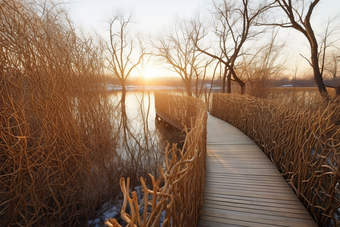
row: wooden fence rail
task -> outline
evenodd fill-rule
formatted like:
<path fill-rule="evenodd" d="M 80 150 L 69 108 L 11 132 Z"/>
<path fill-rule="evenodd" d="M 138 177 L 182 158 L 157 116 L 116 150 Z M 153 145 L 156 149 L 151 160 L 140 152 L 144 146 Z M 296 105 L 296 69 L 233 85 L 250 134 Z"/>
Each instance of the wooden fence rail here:
<path fill-rule="evenodd" d="M 249 96 L 245 96 L 225 94 L 214 94 L 211 114 L 230 123 L 241 130 L 256 142 L 282 173 L 299 198 L 309 211 L 319 226 L 339 226 L 340 212 L 339 170 L 340 148 L 340 131 L 339 120 L 340 106 L 337 104 L 330 104 L 315 111 L 293 107 L 288 105 L 283 105 L 279 102 L 254 98 Z"/>
<path fill-rule="evenodd" d="M 124 178 L 121 179 L 120 184 L 124 197 L 121 216 L 128 224 L 127 226 L 162 226 L 181 226 L 196 226 L 202 208 L 203 200 L 203 192 L 205 176 L 206 134 L 207 109 L 205 104 L 200 100 L 190 97 L 177 96 L 158 92 L 155 95 L 155 101 L 156 111 L 159 112 L 184 126 L 186 134 L 184 145 L 182 150 L 178 149 L 175 145 L 168 146 L 165 152 L 165 168 L 159 167 L 161 179 L 156 179 L 150 174 L 153 186 L 149 189 L 145 183 L 145 179 L 141 178 L 144 195 L 142 202 L 138 203 L 136 192 L 129 193 L 129 178 L 126 183 Z M 109 219 L 104 223 L 108 226 L 120 226 L 115 219 Z M 127 215 L 127 207 L 129 207 L 130 213 Z"/>

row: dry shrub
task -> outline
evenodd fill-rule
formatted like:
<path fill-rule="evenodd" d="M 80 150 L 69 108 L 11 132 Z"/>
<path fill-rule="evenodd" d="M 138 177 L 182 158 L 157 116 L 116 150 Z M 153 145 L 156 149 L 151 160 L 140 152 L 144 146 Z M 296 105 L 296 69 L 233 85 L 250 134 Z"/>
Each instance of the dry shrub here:
<path fill-rule="evenodd" d="M 116 186 L 114 171 L 115 153 L 115 141 L 112 105 L 105 92 L 105 85 L 101 81 L 102 63 L 99 59 L 101 52 L 100 46 L 95 46 L 93 41 L 77 37 L 74 29 L 60 8 L 48 2 L 41 5 L 24 1 L 3 0 L 0 4 L 0 128 L 0 226 L 72 226 L 79 225 L 92 216 L 95 209 L 104 201 L 113 196 L 113 190 Z"/>
<path fill-rule="evenodd" d="M 248 94 L 248 95 L 260 98 L 267 98 L 269 94 L 270 89 L 269 86 L 267 79 L 260 79 L 256 80 L 251 80 L 246 83 L 246 94 Z"/>
<path fill-rule="evenodd" d="M 141 178 L 144 194 L 143 200 L 138 204 L 137 192 L 132 192 L 132 198 L 130 197 L 129 186 L 129 177 L 126 184 L 124 178 L 121 179 L 120 184 L 124 197 L 123 207 L 121 213 L 122 218 L 131 226 L 135 225 L 142 226 L 161 226 L 177 226 L 196 226 L 200 215 L 203 203 L 203 192 L 205 176 L 206 136 L 206 123 L 207 117 L 206 108 L 206 104 L 200 100 L 190 97 L 176 96 L 158 92 L 155 95 L 155 104 L 157 111 L 166 114 L 179 123 L 184 123 L 187 136 L 182 151 L 173 145 L 166 148 L 165 155 L 165 164 L 163 168 L 160 168 L 161 179 L 156 179 L 150 174 L 152 184 L 150 190 L 145 183 L 145 179 Z M 107 226 L 120 226 L 115 219 L 109 219 L 106 223 Z M 190 129 L 186 126 L 191 118 Z M 130 214 L 126 213 L 127 206 L 130 210 Z"/>
<path fill-rule="evenodd" d="M 296 106 L 297 107 L 306 108 L 310 109 L 317 110 L 321 104 L 325 102 L 324 101 L 319 91 L 316 87 L 290 87 L 286 88 L 272 88 L 268 89 L 267 94 L 265 97 L 260 97 L 279 101 L 282 103 Z M 335 90 L 329 88 L 327 89 L 329 93 L 331 98 L 335 98 Z"/>
<path fill-rule="evenodd" d="M 247 96 L 220 94 L 214 94 L 212 114 L 230 123 L 252 138 L 283 174 L 289 184 L 317 222 L 319 226 L 339 226 L 340 204 L 340 192 L 338 187 L 340 174 L 338 168 L 339 162 L 340 134 L 339 117 L 340 109 L 339 100 L 320 107 L 319 109 L 315 111 L 308 109 L 301 109 L 288 104 L 284 104 L 280 101 L 265 100 Z"/>

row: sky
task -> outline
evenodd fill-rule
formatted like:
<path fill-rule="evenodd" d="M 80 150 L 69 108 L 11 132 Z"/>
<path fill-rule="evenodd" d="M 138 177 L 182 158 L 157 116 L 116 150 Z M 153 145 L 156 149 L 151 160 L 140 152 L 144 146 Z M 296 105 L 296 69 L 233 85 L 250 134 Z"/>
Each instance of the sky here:
<path fill-rule="evenodd" d="M 189 17 L 193 15 L 195 11 L 208 5 L 212 1 L 208 0 L 75 0 L 68 5 L 70 14 L 75 23 L 87 29 L 92 28 L 101 31 L 107 30 L 107 22 L 111 15 L 117 10 L 122 10 L 125 12 L 129 12 L 133 11 L 136 23 L 141 30 L 146 33 L 161 29 L 172 21 L 175 16 L 177 15 L 181 17 Z"/>
<path fill-rule="evenodd" d="M 184 18 L 190 18 L 198 11 L 208 7 L 211 2 L 210 0 L 73 0 L 67 7 L 72 20 L 78 28 L 82 28 L 86 32 L 91 33 L 95 31 L 104 37 L 109 37 L 108 28 L 108 21 L 117 10 L 127 13 L 133 12 L 134 27 L 140 32 L 146 35 L 153 34 L 160 32 L 169 26 L 175 17 Z M 152 78 L 161 75 L 167 76 L 170 75 L 174 76 L 176 74 L 165 69 L 165 65 L 160 65 L 151 60 L 148 64 L 144 71 L 143 76 Z M 140 74 L 135 70 L 135 75 Z"/>
<path fill-rule="evenodd" d="M 81 28 L 88 33 L 95 31 L 104 37 L 108 36 L 108 22 L 111 16 L 118 10 L 128 13 L 132 11 L 134 16 L 135 28 L 144 34 L 155 33 L 160 32 L 169 26 L 175 17 L 184 18 L 191 18 L 197 11 L 207 12 L 211 5 L 212 0 L 72 0 L 67 6 L 70 15 L 76 27 Z M 295 57 L 291 58 L 292 64 L 303 65 L 303 68 L 308 66 L 307 62 L 300 55 L 301 53 L 308 56 L 308 44 L 302 35 L 290 29 L 286 29 L 281 32 L 282 39 L 296 43 L 293 45 L 288 45 L 287 51 Z M 340 0 L 321 0 L 313 14 L 313 25 L 318 27 L 319 30 L 323 29 L 327 21 L 328 17 L 340 14 Z M 148 75 L 152 77 L 161 74 L 169 73 L 164 70 L 164 66 L 159 66 L 150 62 L 146 69 Z M 338 18 L 339 23 L 340 25 L 340 18 Z"/>

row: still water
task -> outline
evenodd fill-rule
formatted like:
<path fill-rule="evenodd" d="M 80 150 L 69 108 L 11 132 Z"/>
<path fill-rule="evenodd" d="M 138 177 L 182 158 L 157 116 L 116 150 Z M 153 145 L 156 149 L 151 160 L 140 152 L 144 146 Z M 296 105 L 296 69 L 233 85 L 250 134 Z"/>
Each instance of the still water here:
<path fill-rule="evenodd" d="M 126 93 L 125 102 L 126 106 L 125 110 L 129 124 L 137 131 L 142 128 L 144 123 L 147 123 L 150 131 L 155 131 L 155 115 L 156 117 L 155 109 L 155 105 L 154 92 L 150 91 L 128 91 Z M 111 94 L 110 98 L 117 107 L 118 105 L 118 111 L 124 111 L 120 109 L 119 103 L 122 97 L 122 92 L 116 92 Z"/>
<path fill-rule="evenodd" d="M 131 185 L 138 185 L 139 177 L 148 178 L 148 174 L 150 173 L 157 177 L 158 173 L 158 166 L 162 166 L 164 161 L 164 153 L 167 142 L 167 136 L 162 125 L 156 124 L 155 119 L 155 106 L 154 93 L 150 91 L 142 91 L 132 92 L 126 92 L 125 99 L 125 105 L 121 105 L 122 96 L 122 92 L 111 93 L 110 99 L 116 108 L 117 114 L 115 118 L 117 135 L 118 140 L 116 150 L 119 157 L 120 169 L 122 176 L 129 177 L 131 181 Z"/>

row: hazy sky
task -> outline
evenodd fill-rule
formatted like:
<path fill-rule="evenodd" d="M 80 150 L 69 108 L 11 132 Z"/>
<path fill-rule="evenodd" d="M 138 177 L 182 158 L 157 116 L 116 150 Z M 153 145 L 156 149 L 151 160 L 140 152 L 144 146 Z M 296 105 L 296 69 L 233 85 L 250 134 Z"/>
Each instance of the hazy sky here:
<path fill-rule="evenodd" d="M 136 21 L 136 26 L 142 33 L 147 34 L 151 32 L 159 32 L 165 29 L 173 20 L 177 16 L 181 18 L 190 18 L 199 10 L 206 13 L 210 7 L 212 0 L 71 0 L 71 4 L 68 4 L 69 14 L 77 27 L 81 27 L 88 32 L 95 31 L 104 36 L 108 36 L 108 19 L 118 10 L 125 12 L 134 12 L 134 21 Z M 340 14 L 340 0 L 321 0 L 313 14 L 313 26 L 318 26 L 321 30 L 325 25 L 329 16 Z M 294 46 L 288 44 L 288 50 L 298 58 L 293 60 L 293 64 L 303 64 L 308 66 L 307 62 L 303 59 L 299 57 L 300 53 L 305 53 L 308 57 L 308 44 L 302 35 L 290 29 L 285 29 L 281 34 L 287 34 L 289 40 L 295 42 Z M 157 70 L 160 71 L 160 67 L 153 66 L 154 70 L 149 71 L 150 74 L 157 74 Z M 340 24 L 340 18 L 338 18 L 338 24 Z M 300 43 L 295 41 L 300 39 Z"/>
<path fill-rule="evenodd" d="M 122 10 L 125 12 L 129 12 L 133 11 L 135 20 L 139 28 L 145 33 L 162 29 L 165 26 L 171 22 L 173 18 L 177 15 L 180 17 L 191 17 L 197 10 L 206 8 L 211 2 L 211 0 L 119 0 L 75 0 L 69 4 L 70 14 L 73 20 L 76 24 L 86 29 L 92 28 L 98 31 L 106 31 L 108 27 L 107 21 L 114 12 L 118 10 Z"/>
<path fill-rule="evenodd" d="M 133 12 L 133 18 L 136 23 L 134 26 L 141 32 L 146 35 L 150 33 L 155 33 L 160 32 L 169 25 L 176 16 L 183 18 L 190 18 L 199 10 L 203 11 L 211 4 L 211 0 L 74 0 L 68 5 L 69 13 L 77 28 L 78 26 L 87 32 L 95 31 L 108 39 L 109 35 L 108 30 L 108 21 L 117 10 L 122 11 L 126 13 Z M 166 75 L 173 75 L 175 74 L 164 69 L 164 67 L 151 62 L 148 65 L 145 74 L 151 77 L 159 76 L 159 74 Z"/>
<path fill-rule="evenodd" d="M 121 9 L 126 12 L 133 10 L 137 24 L 146 32 L 160 29 L 170 23 L 173 18 L 178 15 L 180 17 L 190 17 L 199 9 L 204 12 L 208 8 L 210 7 L 212 0 L 73 0 L 68 6 L 71 16 L 76 24 L 86 29 L 92 28 L 96 30 L 107 30 L 107 22 L 110 17 L 116 10 Z M 313 14 L 314 17 L 327 17 L 332 14 L 340 13 L 340 0 L 322 0 L 317 6 L 317 8 Z"/>

